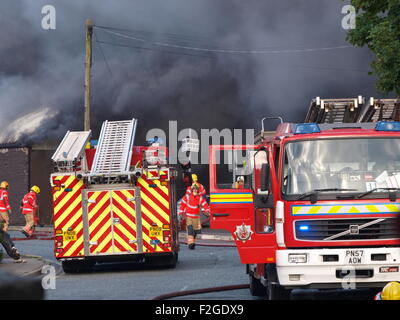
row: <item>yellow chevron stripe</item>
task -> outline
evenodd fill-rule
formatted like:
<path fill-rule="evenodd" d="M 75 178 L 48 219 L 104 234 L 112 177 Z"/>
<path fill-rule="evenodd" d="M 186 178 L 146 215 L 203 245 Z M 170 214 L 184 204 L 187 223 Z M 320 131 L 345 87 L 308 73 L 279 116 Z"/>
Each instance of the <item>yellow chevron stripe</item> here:
<path fill-rule="evenodd" d="M 157 223 L 158 226 L 162 226 L 163 223 L 149 211 L 146 207 L 142 206 L 141 209 L 142 212 L 152 221 L 156 223 Z M 142 219 L 142 224 L 144 220 L 145 219 Z M 167 221 L 169 221 L 168 219 Z"/>
<path fill-rule="evenodd" d="M 309 211 L 310 214 L 314 214 L 318 213 L 321 208 L 321 206 L 313 206 Z"/>
<path fill-rule="evenodd" d="M 111 239 L 112 241 L 111 232 L 102 242 L 93 252 L 94 253 L 100 252 L 103 253 L 112 253 L 113 249 L 113 248 L 112 244 L 109 249 L 105 252 L 101 252 L 108 243 L 109 243 Z"/>
<path fill-rule="evenodd" d="M 110 207 L 108 206 L 90 227 L 89 229 L 89 233 L 93 233 L 91 232 L 96 229 L 96 227 L 103 221 L 104 217 L 105 219 L 109 214 Z M 105 230 L 111 226 L 111 218 L 107 219 L 106 220 L 106 222 L 104 224 L 91 239 L 91 241 L 96 241 L 105 231 Z"/>
<path fill-rule="evenodd" d="M 55 224 L 63 223 L 61 222 L 65 220 L 65 219 L 77 206 L 81 206 L 82 204 L 82 197 L 80 196 L 78 196 L 74 202 L 67 208 L 66 207 L 65 211 L 56 219 Z M 75 217 L 80 217 L 78 216 L 82 215 L 82 208 L 78 210 L 72 219 Z M 55 211 L 55 214 L 59 213 Z"/>
<path fill-rule="evenodd" d="M 337 213 L 342 207 L 343 206 L 333 206 L 328 212 L 328 213 L 333 214 Z"/>
<path fill-rule="evenodd" d="M 81 245 L 83 244 L 83 235 L 80 239 L 79 237 L 78 239 L 74 245 L 72 246 L 71 247 L 66 253 L 64 253 L 65 256 L 69 256 L 73 254 L 76 249 Z M 82 246 L 82 250 L 77 254 L 83 255 L 84 248 Z"/>
<path fill-rule="evenodd" d="M 99 202 L 97 202 L 95 206 L 89 210 L 88 217 L 89 222 L 95 214 L 99 211 L 106 202 L 110 200 L 109 195 L 108 193 L 107 195 L 102 198 Z M 105 218 L 104 217 L 105 215 L 110 213 L 110 203 L 103 211 L 99 217 L 92 223 L 90 223 L 90 225 L 89 229 L 93 230 L 98 224 L 102 220 L 101 217 Z M 93 199 L 92 196 L 90 199 L 94 200 Z"/>
<path fill-rule="evenodd" d="M 399 212 L 398 206 L 391 204 L 387 204 L 389 205 L 385 205 L 389 212 Z"/>
<path fill-rule="evenodd" d="M 298 214 L 298 213 L 301 209 L 301 207 L 293 207 L 292 212 L 294 214 Z"/>
<path fill-rule="evenodd" d="M 142 180 L 138 182 L 147 190 L 158 200 L 165 206 L 165 208 L 169 209 L 169 202 L 156 191 L 154 189 L 156 188 L 152 188 L 147 185 L 149 185 L 145 180 L 141 179 L 138 180 Z M 169 190 L 165 187 L 160 186 L 159 182 L 157 181 L 154 183 L 158 185 L 157 189 L 159 189 L 165 193 L 168 197 L 168 191 L 165 192 L 165 190 Z M 164 189 L 164 190 L 161 189 L 165 188 Z"/>
<path fill-rule="evenodd" d="M 163 217 L 166 221 L 169 221 L 169 216 L 163 209 L 158 206 L 146 195 L 142 192 L 141 191 L 141 196 L 142 202 L 146 202 L 148 205 L 154 209 L 156 209 L 158 214 Z M 145 214 L 148 215 L 150 216 L 148 217 L 153 217 L 155 218 L 152 213 L 151 214 L 142 204 L 141 208 L 143 212 L 144 208 L 149 214 Z"/>
<path fill-rule="evenodd" d="M 136 225 L 132 220 L 125 216 L 126 215 L 117 208 L 118 207 L 113 207 L 113 211 L 117 213 L 120 218 L 134 230 L 136 231 Z M 134 215 L 135 217 L 135 214 Z M 124 229 L 125 231 L 125 228 Z"/>
<path fill-rule="evenodd" d="M 377 208 L 375 205 L 366 205 L 366 209 L 367 208 L 369 212 L 379 212 L 378 206 Z"/>
<path fill-rule="evenodd" d="M 114 245 L 114 252 L 118 252 L 131 251 L 133 250 L 118 234 L 114 232 L 114 239 L 125 249 L 124 251 L 120 250 L 117 246 Z"/>
<path fill-rule="evenodd" d="M 68 193 L 57 205 L 54 209 L 55 212 L 58 212 L 65 204 L 68 201 L 74 196 L 76 192 L 80 192 L 79 188 L 80 189 L 83 185 L 83 181 L 79 181 L 73 189 L 73 191 L 69 192 Z M 75 180 L 76 178 L 72 176 L 67 181 L 69 184 Z M 58 191 L 62 193 L 66 191 Z M 57 199 L 60 194 L 59 194 L 56 199 Z M 67 184 L 66 185 L 67 187 Z"/>

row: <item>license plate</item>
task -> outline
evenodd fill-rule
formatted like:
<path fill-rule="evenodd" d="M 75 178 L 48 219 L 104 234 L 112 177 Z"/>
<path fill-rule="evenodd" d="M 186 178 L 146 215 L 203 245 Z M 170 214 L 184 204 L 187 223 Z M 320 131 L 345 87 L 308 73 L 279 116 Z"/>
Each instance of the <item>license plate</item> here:
<path fill-rule="evenodd" d="M 77 240 L 77 236 L 75 231 L 65 231 L 63 234 L 63 240 L 66 241 L 75 241 Z"/>
<path fill-rule="evenodd" d="M 364 264 L 365 262 L 365 257 L 364 250 L 346 250 L 345 259 L 345 263 L 350 264 Z"/>
<path fill-rule="evenodd" d="M 150 227 L 150 237 L 157 237 L 161 236 L 162 232 L 162 228 L 160 227 Z"/>

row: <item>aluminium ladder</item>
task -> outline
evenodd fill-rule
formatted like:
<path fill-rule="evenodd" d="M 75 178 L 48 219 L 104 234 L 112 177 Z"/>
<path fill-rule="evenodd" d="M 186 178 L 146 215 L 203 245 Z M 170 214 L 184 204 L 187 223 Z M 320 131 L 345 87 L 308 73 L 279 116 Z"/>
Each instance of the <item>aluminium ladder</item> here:
<path fill-rule="evenodd" d="M 136 118 L 131 120 L 123 121 L 105 121 L 102 126 L 101 132 L 91 171 L 91 174 L 98 175 L 117 175 L 129 172 L 131 162 L 133 145 L 136 131 L 137 122 Z"/>

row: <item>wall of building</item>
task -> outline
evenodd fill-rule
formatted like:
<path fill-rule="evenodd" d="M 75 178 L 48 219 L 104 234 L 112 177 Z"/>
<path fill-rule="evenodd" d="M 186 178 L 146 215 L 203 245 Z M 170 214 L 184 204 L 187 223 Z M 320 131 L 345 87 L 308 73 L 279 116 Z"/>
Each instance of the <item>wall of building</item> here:
<path fill-rule="evenodd" d="M 23 197 L 29 189 L 30 181 L 29 166 L 30 158 L 30 148 L 0 148 L 0 181 L 8 181 L 10 185 L 9 190 L 9 196 L 12 213 L 10 217 L 10 221 L 11 225 L 23 225 L 25 220 L 23 216 L 20 212 L 20 205 Z"/>
<path fill-rule="evenodd" d="M 36 148 L 22 147 L 0 147 L 0 181 L 8 181 L 10 185 L 9 193 L 10 203 L 12 210 L 10 218 L 11 225 L 21 226 L 25 224 L 24 216 L 20 212 L 20 206 L 22 198 L 29 190 L 32 185 L 36 185 L 40 187 L 41 193 L 38 198 L 39 210 L 39 221 L 41 225 L 52 225 L 53 221 L 52 206 L 52 197 L 50 185 L 50 176 L 52 169 L 51 157 L 55 150 L 49 149 L 41 150 Z"/>

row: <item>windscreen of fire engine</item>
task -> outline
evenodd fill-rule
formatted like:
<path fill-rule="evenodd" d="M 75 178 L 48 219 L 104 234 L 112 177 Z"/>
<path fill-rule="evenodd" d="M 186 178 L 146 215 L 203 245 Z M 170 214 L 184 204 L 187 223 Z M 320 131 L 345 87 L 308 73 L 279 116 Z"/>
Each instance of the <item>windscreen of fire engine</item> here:
<path fill-rule="evenodd" d="M 286 145 L 285 150 L 283 181 L 283 194 L 288 195 L 294 195 L 303 194 L 318 189 L 351 189 L 353 190 L 331 191 L 337 193 L 345 193 L 366 192 L 376 188 L 400 188 L 400 139 L 364 138 L 362 139 L 337 139 L 291 142 Z"/>

